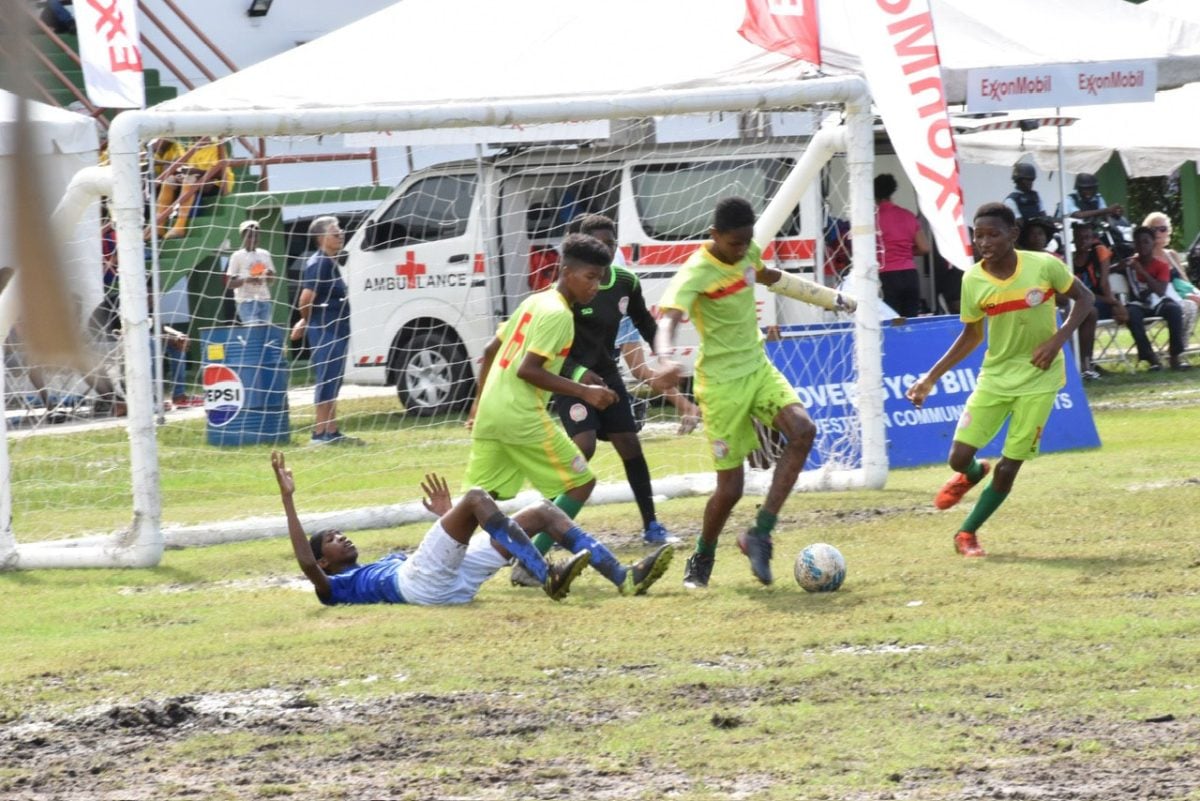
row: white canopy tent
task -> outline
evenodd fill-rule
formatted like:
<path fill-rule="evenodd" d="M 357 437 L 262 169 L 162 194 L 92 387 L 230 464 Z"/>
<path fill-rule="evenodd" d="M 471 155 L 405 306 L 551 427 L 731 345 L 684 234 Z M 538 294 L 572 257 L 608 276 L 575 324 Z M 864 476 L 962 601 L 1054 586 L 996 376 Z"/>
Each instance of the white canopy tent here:
<path fill-rule="evenodd" d="M 753 83 L 786 83 L 815 74 L 805 65 L 760 49 L 738 36 L 744 5 L 738 0 L 698 3 L 688 0 L 611 0 L 601 6 L 579 0 L 524 0 L 516 4 L 471 0 L 454 4 L 452 15 L 441 0 L 405 0 L 331 34 L 154 107 L 150 112 L 278 110 L 411 106 L 554 97 L 612 97 L 670 88 L 715 90 Z M 1098 60 L 1097 41 L 1104 60 L 1150 58 L 1157 61 L 1160 89 L 1200 79 L 1200 25 L 1147 12 L 1122 0 L 1008 0 L 1001 9 L 985 0 L 931 0 L 949 103 L 964 101 L 966 72 L 974 67 Z M 826 2 L 821 5 L 826 74 L 857 74 L 859 70 L 850 4 Z"/>
<path fill-rule="evenodd" d="M 1169 174 L 1185 162 L 1200 160 L 1200 141 L 1195 128 L 1200 101 L 1200 83 L 1160 92 L 1153 103 L 1120 104 L 1064 108 L 1063 115 L 1078 118 L 1075 123 L 1062 129 L 1064 169 L 1067 173 L 1096 172 L 1115 154 L 1119 156 L 1129 177 L 1139 177 Z M 965 162 L 999 165 L 1010 165 L 1026 154 L 1031 154 L 1038 167 L 1046 171 L 1058 170 L 1058 131 L 1051 126 L 1032 131 L 1000 130 L 960 135 L 957 140 L 960 157 Z M 1031 110 L 1020 115 L 1034 117 L 1054 112 Z"/>
<path fill-rule="evenodd" d="M 33 145 L 38 156 L 44 200 L 51 204 L 61 197 L 72 177 L 80 170 L 97 164 L 99 143 L 96 122 L 89 117 L 32 101 L 29 113 L 34 132 Z M 73 291 L 79 300 L 81 316 L 89 314 L 99 302 L 103 290 L 100 264 L 98 211 L 94 208 L 69 232 L 64 233 L 61 243 Z M 0 186 L 9 187 L 9 172 L 13 157 L 17 96 L 0 89 Z M 12 219 L 11 205 L 29 200 L 15 197 L 10 192 L 0 193 L 0 219 Z M 0 266 L 14 264 L 13 237 L 0 237 Z M 10 300 L 0 300 L 0 307 L 8 309 L 0 315 L 3 324 L 0 339 L 6 336 L 13 311 Z M 48 215 L 53 207 L 44 210 Z"/>

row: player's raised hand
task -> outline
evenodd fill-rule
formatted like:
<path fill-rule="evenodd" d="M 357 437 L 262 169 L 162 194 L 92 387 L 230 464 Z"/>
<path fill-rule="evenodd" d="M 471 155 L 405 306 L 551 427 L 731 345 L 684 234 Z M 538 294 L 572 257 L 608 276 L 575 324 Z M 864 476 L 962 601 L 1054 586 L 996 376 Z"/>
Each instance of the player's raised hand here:
<path fill-rule="evenodd" d="M 618 400 L 617 394 L 612 390 L 605 386 L 596 386 L 588 385 L 585 388 L 581 399 L 598 410 L 606 409 Z"/>
<path fill-rule="evenodd" d="M 294 493 L 295 487 L 294 477 L 290 469 L 286 468 L 285 459 L 283 453 L 277 450 L 273 450 L 271 454 L 271 462 L 281 493 L 285 495 L 290 495 Z"/>
<path fill-rule="evenodd" d="M 933 383 L 929 380 L 928 376 L 922 376 L 919 380 L 912 385 L 906 392 L 906 396 L 915 407 L 920 408 L 926 398 L 931 392 L 933 388 Z"/>
<path fill-rule="evenodd" d="M 422 499 L 423 506 L 429 511 L 439 517 L 449 512 L 452 507 L 451 497 L 446 480 L 436 473 L 427 474 L 420 486 L 426 497 Z"/>
<path fill-rule="evenodd" d="M 682 367 L 676 362 L 665 359 L 659 359 L 654 369 L 654 373 L 649 380 L 651 388 L 659 392 L 665 392 L 678 386 L 682 374 Z"/>

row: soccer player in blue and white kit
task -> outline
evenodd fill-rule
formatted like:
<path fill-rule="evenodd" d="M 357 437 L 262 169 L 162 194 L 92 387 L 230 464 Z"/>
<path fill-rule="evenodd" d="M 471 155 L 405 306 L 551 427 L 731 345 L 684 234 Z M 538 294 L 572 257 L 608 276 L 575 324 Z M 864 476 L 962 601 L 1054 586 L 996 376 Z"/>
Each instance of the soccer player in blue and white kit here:
<path fill-rule="evenodd" d="M 422 504 L 439 517 L 411 557 L 396 553 L 360 566 L 356 546 L 340 531 L 326 530 L 308 537 L 296 513 L 293 498 L 296 484 L 282 453 L 273 450 L 271 459 L 288 523 L 289 536 L 298 564 L 314 587 L 319 600 L 325 605 L 391 603 L 430 605 L 462 604 L 471 601 L 484 581 L 515 557 L 528 571 L 539 578 L 546 593 L 556 602 L 567 595 L 572 582 L 588 564 L 589 551 L 583 550 L 564 561 L 551 565 L 532 544 L 523 529 L 544 530 L 557 540 L 575 525 L 560 509 L 545 501 L 530 505 L 510 519 L 501 512 L 492 498 L 483 489 L 472 489 L 452 505 L 446 480 L 431 473 L 421 485 L 426 497 Z M 471 538 L 477 526 L 483 526 L 489 538 Z"/>

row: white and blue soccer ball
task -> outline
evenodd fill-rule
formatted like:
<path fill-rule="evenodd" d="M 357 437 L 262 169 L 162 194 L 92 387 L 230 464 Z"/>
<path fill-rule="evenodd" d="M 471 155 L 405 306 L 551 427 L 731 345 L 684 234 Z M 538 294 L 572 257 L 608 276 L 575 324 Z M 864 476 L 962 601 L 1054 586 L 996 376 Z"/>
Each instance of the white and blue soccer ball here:
<path fill-rule="evenodd" d="M 803 549 L 798 555 L 795 562 L 794 573 L 797 583 L 807 592 L 834 592 L 843 584 L 846 573 L 846 565 L 844 557 L 836 547 L 825 543 L 814 543 Z"/>

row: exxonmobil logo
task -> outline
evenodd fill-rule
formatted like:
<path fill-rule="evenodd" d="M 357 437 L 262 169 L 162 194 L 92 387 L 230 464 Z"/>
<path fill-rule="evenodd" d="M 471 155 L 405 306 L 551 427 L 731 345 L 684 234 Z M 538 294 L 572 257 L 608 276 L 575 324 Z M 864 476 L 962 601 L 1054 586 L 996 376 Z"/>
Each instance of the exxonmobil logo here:
<path fill-rule="evenodd" d="M 226 365 L 218 364 L 210 364 L 204 366 L 203 373 L 204 405 L 209 424 L 215 427 L 221 427 L 232 421 L 240 412 L 244 403 L 244 388 L 238 373 Z"/>

